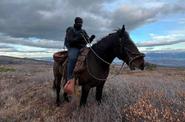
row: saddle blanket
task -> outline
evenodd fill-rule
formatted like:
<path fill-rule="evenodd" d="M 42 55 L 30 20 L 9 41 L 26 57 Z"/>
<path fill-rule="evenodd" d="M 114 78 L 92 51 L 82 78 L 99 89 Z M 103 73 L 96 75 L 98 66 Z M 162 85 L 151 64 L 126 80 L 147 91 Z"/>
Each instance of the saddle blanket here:
<path fill-rule="evenodd" d="M 82 48 L 80 51 L 80 53 L 77 59 L 77 61 L 73 72 L 75 73 L 79 73 L 83 71 L 84 69 L 85 71 L 86 66 L 85 64 L 86 58 L 89 52 L 90 48 L 89 48 L 85 47 L 87 48 Z M 53 57 L 54 61 L 59 63 L 59 64 L 63 65 L 64 61 L 65 63 L 68 58 L 68 56 L 67 51 L 60 51 L 55 53 L 54 52 Z M 64 64 L 67 65 L 67 64 L 68 63 Z"/>

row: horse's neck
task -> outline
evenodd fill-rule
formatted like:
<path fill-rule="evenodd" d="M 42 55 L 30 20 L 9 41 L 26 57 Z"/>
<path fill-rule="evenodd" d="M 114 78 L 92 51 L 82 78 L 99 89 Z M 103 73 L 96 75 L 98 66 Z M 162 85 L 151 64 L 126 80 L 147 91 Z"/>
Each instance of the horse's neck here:
<path fill-rule="evenodd" d="M 92 50 L 90 52 L 88 56 L 88 64 L 90 64 L 88 69 L 89 69 L 91 73 L 92 73 L 96 76 L 100 77 L 101 78 L 106 78 L 108 75 L 109 71 L 109 67 L 115 57 L 116 57 L 113 51 L 114 49 L 114 42 L 113 42 L 115 38 L 113 36 L 113 38 L 111 37 L 107 37 L 110 39 L 104 38 L 106 39 L 97 43 L 92 46 Z"/>
<path fill-rule="evenodd" d="M 88 72 L 89 72 L 98 78 L 103 79 L 107 77 L 109 72 L 109 66 L 111 65 L 104 63 L 106 62 L 103 62 L 100 58 L 96 56 L 92 50 L 89 52 L 89 54 L 87 60 Z"/>
<path fill-rule="evenodd" d="M 116 57 L 113 51 L 113 47 L 114 48 L 112 43 L 110 41 L 109 44 L 106 44 L 106 42 L 101 42 L 97 43 L 95 46 L 94 44 L 92 48 L 94 52 L 92 53 L 95 53 L 96 57 L 99 58 L 99 61 L 100 59 L 103 63 L 107 64 L 108 61 L 110 64 L 111 64 L 115 57 Z"/>

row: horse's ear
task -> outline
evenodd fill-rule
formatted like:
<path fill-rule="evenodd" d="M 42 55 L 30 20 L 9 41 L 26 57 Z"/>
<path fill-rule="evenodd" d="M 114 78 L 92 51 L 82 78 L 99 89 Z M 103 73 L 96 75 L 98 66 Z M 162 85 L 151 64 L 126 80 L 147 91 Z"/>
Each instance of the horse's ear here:
<path fill-rule="evenodd" d="M 123 25 L 122 28 L 122 32 L 125 32 L 125 25 Z"/>

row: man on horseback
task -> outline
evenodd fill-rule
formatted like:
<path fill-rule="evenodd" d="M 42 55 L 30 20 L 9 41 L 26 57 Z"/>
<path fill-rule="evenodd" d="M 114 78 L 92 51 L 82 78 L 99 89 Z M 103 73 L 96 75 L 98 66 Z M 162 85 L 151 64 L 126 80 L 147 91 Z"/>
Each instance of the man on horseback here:
<path fill-rule="evenodd" d="M 78 56 L 80 52 L 80 49 L 85 47 L 87 43 L 91 43 L 95 37 L 95 35 L 92 35 L 89 39 L 89 37 L 85 30 L 83 29 L 82 28 L 83 21 L 82 18 L 78 17 L 76 17 L 74 21 L 75 22 L 73 27 L 68 27 L 66 31 L 66 33 L 64 45 L 67 47 L 68 51 L 68 55 L 67 72 L 67 81 L 71 80 L 73 77 L 73 70 L 75 66 L 77 59 Z"/>
<path fill-rule="evenodd" d="M 72 77 L 72 73 L 73 69 L 70 69 L 73 64 L 74 69 L 75 59 L 78 55 L 80 48 L 85 47 L 85 43 L 83 41 L 89 42 L 84 38 L 89 38 L 77 33 L 80 31 L 82 32 L 85 31 L 81 29 L 82 25 L 82 19 L 76 17 L 74 27 L 68 27 L 66 34 L 66 41 L 65 45 L 68 47 L 69 53 L 68 73 L 67 75 L 66 68 L 66 60 L 61 61 L 61 57 L 66 59 L 67 55 L 63 57 L 61 56 L 60 60 L 55 60 L 53 67 L 54 78 L 53 87 L 56 92 L 56 102 L 59 106 L 60 100 L 61 78 L 64 86 L 64 82 L 65 83 L 63 95 L 65 101 L 69 101 L 68 96 L 76 91 L 76 96 L 81 95 L 80 102 L 81 106 L 86 104 L 87 99 L 89 92 L 91 88 L 96 87 L 96 99 L 99 104 L 102 98 L 102 93 L 104 85 L 109 73 L 110 69 L 110 64 L 116 57 L 123 61 L 128 65 L 131 70 L 133 70 L 137 68 L 143 70 L 144 68 L 144 54 L 140 53 L 138 49 L 123 26 L 122 28 L 113 33 L 111 33 L 100 40 L 98 43 L 94 44 L 88 54 L 89 55 L 82 55 L 89 49 L 84 50 L 84 52 L 80 56 L 84 56 L 82 61 L 86 58 L 85 66 L 83 70 L 78 73 L 78 68 L 75 67 L 74 72 L 75 78 L 77 77 L 79 85 L 81 86 L 81 91 L 79 95 L 78 89 L 80 92 L 79 88 L 71 90 L 74 88 L 74 79 L 70 80 Z M 89 40 L 90 43 L 93 39 L 93 35 Z M 80 60 L 79 56 L 79 64 L 84 64 Z M 83 44 L 83 46 L 79 46 L 78 44 Z M 66 83 L 67 80 L 66 75 L 69 81 Z M 62 54 L 62 51 L 57 53 Z M 65 54 L 67 53 L 65 50 Z M 71 65 L 70 63 L 74 63 Z"/>

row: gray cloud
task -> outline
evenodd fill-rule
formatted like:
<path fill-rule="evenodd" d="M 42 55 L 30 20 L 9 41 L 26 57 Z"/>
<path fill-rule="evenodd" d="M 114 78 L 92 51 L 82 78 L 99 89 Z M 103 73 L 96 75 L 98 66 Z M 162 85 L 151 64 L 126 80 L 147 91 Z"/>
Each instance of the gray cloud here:
<path fill-rule="evenodd" d="M 155 17 L 154 17 L 156 13 L 156 10 L 155 9 L 149 12 L 148 11 L 147 9 L 143 8 L 139 8 L 135 7 L 135 8 L 131 6 L 125 6 L 127 5 L 123 6 L 117 10 L 113 13 L 113 17 L 112 17 L 113 19 L 111 24 L 112 28 L 118 26 L 122 26 L 120 25 L 125 24 L 127 28 L 127 29 L 131 30 L 146 23 L 152 22 L 157 20 L 156 19 Z"/>
<path fill-rule="evenodd" d="M 179 12 L 184 13 L 185 9 L 183 1 L 179 1 L 172 4 L 164 3 L 159 6 L 154 7 L 149 9 L 141 5 L 136 8 L 133 4 L 120 5 L 113 11 L 108 11 L 104 8 L 104 4 L 108 3 L 111 4 L 114 0 L 69 0 L 9 0 L 0 0 L 0 32 L 9 35 L 9 38 L 4 40 L 1 38 L 0 42 L 16 44 L 20 44 L 32 46 L 37 46 L 49 48 L 59 48 L 61 44 L 61 40 L 64 40 L 65 31 L 68 26 L 73 24 L 73 20 L 75 16 L 82 16 L 84 19 L 84 28 L 86 28 L 88 33 L 97 35 L 97 37 L 101 37 L 106 34 L 117 28 L 122 26 L 122 23 L 126 25 L 127 29 L 131 30 L 143 25 L 149 23 L 159 20 L 157 19 L 164 16 L 167 14 L 171 14 Z M 40 44 L 26 40 L 29 37 L 36 37 L 42 40 Z M 151 1 L 156 3 L 156 0 Z M 47 42 L 48 44 L 44 43 Z"/>
<path fill-rule="evenodd" d="M 64 46 L 63 45 L 62 41 L 58 41 L 43 39 L 38 39 L 34 41 L 32 40 L 34 39 L 27 38 L 17 37 L 13 37 L 5 35 L 1 35 L 0 38 L 1 42 L 0 40 L 1 43 L 14 44 L 20 45 L 31 46 L 45 48 L 56 48 L 60 49 Z M 7 47 L 11 47 L 12 46 L 7 46 L 3 47 L 2 45 L 3 48 Z"/>
<path fill-rule="evenodd" d="M 138 43 L 137 46 L 140 47 L 147 47 L 160 46 L 167 45 L 171 45 L 179 43 L 185 42 L 184 38 L 183 40 L 179 40 L 169 41 L 165 41 L 153 42 L 155 41 L 150 42 Z"/>
<path fill-rule="evenodd" d="M 0 32 L 1 32 L 17 37 L 30 37 L 34 36 L 34 37 L 50 39 L 55 40 L 63 40 L 66 28 L 70 25 L 72 25 L 75 16 L 83 16 L 84 19 L 91 22 L 90 23 L 86 25 L 89 27 L 89 30 L 95 30 L 94 28 L 100 27 L 101 23 L 98 18 L 104 18 L 101 16 L 97 14 L 99 13 L 103 13 L 99 11 L 101 11 L 101 7 L 102 3 L 108 1 L 112 1 L 110 0 L 91 1 L 81 0 L 77 1 L 71 0 L 54 0 L 56 1 L 50 0 L 31 0 L 33 1 L 25 0 L 15 0 L 13 1 L 1 0 L 0 9 Z M 98 23 L 96 22 L 99 21 Z"/>
<path fill-rule="evenodd" d="M 154 49 L 153 47 L 147 47 L 146 50 L 150 51 Z"/>
<path fill-rule="evenodd" d="M 0 48 L 9 48 L 11 47 L 4 44 L 1 44 L 0 42 Z"/>
<path fill-rule="evenodd" d="M 13 47 L 3 43 L 0 43 L 0 52 L 17 52 L 17 50 Z"/>
<path fill-rule="evenodd" d="M 35 0 L 31 1 L 25 0 L 27 1 L 22 0 L 16 1 L 10 1 L 2 0 L 0 6 L 0 13 L 1 15 L 0 20 L 0 24 L 1 32 L 6 33 L 12 36 L 19 37 L 30 37 L 34 36 L 39 38 L 56 39 L 60 39 L 58 38 L 61 32 L 64 32 L 65 28 L 61 27 L 63 19 L 62 16 L 53 15 L 55 10 L 54 5 L 51 0 L 41 1 L 37 1 Z M 41 14 L 45 12 L 45 14 L 48 14 L 48 18 L 46 17 L 47 15 Z"/>
<path fill-rule="evenodd" d="M 174 4 L 166 3 L 164 5 L 164 3 L 157 6 L 152 7 L 154 8 L 142 7 L 139 2 L 142 2 L 140 1 L 136 2 L 135 0 L 135 5 L 129 5 L 131 4 L 124 5 L 119 8 L 112 14 L 112 18 L 111 27 L 120 26 L 124 23 L 127 27 L 127 29 L 132 30 L 136 28 L 145 24 L 157 21 L 162 17 L 164 17 L 170 14 L 184 13 L 185 11 L 185 7 L 183 3 L 182 2 L 172 3 Z M 139 6 L 134 6 L 137 5 Z"/>

